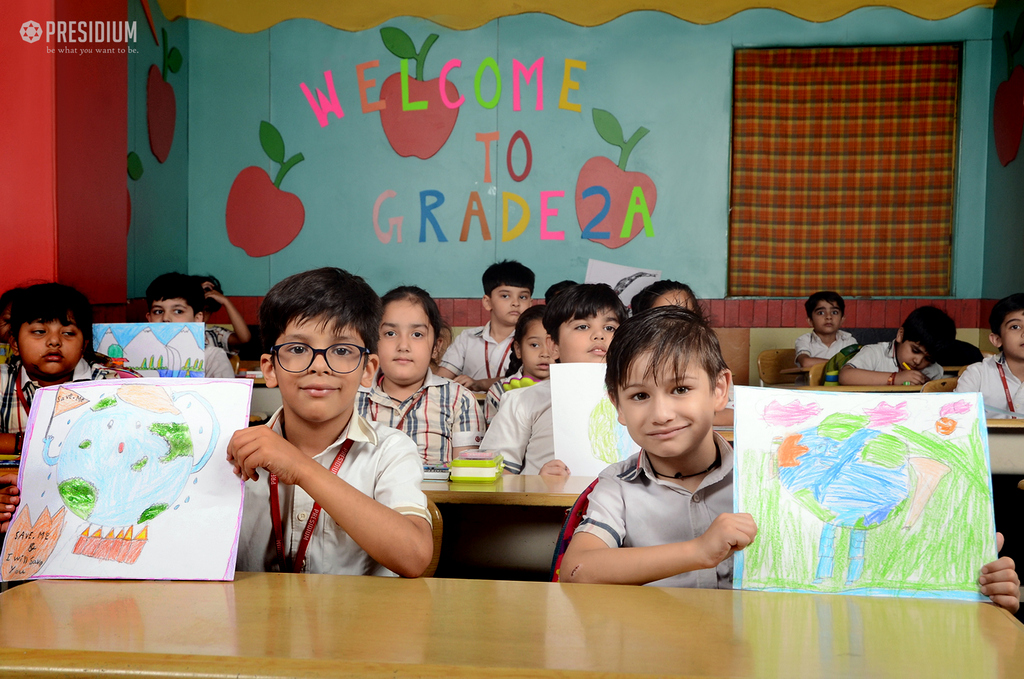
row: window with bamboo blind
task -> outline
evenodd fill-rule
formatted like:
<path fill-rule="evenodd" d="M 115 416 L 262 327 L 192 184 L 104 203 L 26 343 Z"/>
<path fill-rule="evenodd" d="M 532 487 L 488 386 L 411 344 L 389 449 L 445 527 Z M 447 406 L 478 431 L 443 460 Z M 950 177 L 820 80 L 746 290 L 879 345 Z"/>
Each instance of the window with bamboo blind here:
<path fill-rule="evenodd" d="M 804 297 L 819 289 L 833 289 L 850 296 L 941 296 L 950 294 L 951 250 L 954 192 L 954 171 L 961 49 L 957 44 L 841 48 L 745 49 L 735 51 L 729 246 L 729 295 Z"/>

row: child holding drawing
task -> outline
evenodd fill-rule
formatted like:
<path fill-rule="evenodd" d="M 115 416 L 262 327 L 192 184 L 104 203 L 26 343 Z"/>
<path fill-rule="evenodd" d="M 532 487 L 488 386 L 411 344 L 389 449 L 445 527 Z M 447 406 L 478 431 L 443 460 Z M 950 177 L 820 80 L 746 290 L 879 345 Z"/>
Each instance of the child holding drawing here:
<path fill-rule="evenodd" d="M 641 452 L 604 470 L 589 497 L 589 506 L 561 562 L 560 576 L 563 581 L 713 588 L 732 588 L 732 554 L 755 541 L 758 529 L 750 514 L 733 514 L 733 450 L 712 428 L 713 415 L 725 407 L 731 375 L 725 365 L 717 338 L 700 316 L 680 308 L 668 307 L 644 312 L 621 325 L 609 347 L 606 383 L 609 395 L 632 439 L 642 448 Z M 1019 608 L 1019 580 L 1010 557 L 1003 557 L 982 567 L 979 579 L 980 592 L 1013 613 Z M 1002 535 L 996 534 L 997 548 L 1002 546 Z"/>
<path fill-rule="evenodd" d="M 358 386 L 371 387 L 378 368 L 377 352 L 382 308 L 379 296 L 360 278 L 338 268 L 323 268 L 290 276 L 272 287 L 260 307 L 259 320 L 263 351 L 261 367 L 268 388 L 279 387 L 283 404 L 266 425 L 235 431 L 226 454 L 237 475 L 246 481 L 243 515 L 239 536 L 237 568 L 243 571 L 286 571 L 316 573 L 419 576 L 431 561 L 433 543 L 426 497 L 420 489 L 424 469 L 414 443 L 407 435 L 381 424 L 368 422 L 354 411 Z"/>

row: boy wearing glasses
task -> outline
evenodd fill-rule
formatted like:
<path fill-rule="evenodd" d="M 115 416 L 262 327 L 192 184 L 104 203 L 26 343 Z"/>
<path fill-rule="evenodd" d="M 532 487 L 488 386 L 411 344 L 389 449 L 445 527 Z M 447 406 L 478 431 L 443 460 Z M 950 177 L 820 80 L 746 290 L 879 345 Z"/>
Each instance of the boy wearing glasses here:
<path fill-rule="evenodd" d="M 364 419 L 353 411 L 359 385 L 370 387 L 378 366 L 376 348 L 382 312 L 380 299 L 363 279 L 337 268 L 323 268 L 291 276 L 272 287 L 260 307 L 259 321 L 263 350 L 261 368 L 268 387 L 279 387 L 283 404 L 266 425 L 236 431 L 228 447 L 228 459 L 246 486 L 237 562 L 237 570 L 348 574 L 420 576 L 432 558 L 432 533 L 426 498 L 420 489 L 423 468 L 413 441 L 401 432 Z"/>

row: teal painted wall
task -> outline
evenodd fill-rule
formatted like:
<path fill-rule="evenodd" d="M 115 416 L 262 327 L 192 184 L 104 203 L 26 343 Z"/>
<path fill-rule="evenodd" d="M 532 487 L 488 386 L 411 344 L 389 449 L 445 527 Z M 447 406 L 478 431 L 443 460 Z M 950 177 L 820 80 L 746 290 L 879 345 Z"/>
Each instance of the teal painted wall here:
<path fill-rule="evenodd" d="M 400 19 L 385 24 L 403 29 L 419 46 L 430 32 L 440 34 L 426 61 L 426 78 L 434 78 L 450 58 L 464 62 L 448 76 L 466 99 L 450 138 L 438 154 L 427 160 L 399 157 L 386 142 L 378 113 L 361 113 L 354 65 L 375 59 L 381 64 L 366 74 L 377 81 L 368 96 L 375 101 L 383 81 L 400 63 L 382 44 L 378 29 L 352 34 L 306 20 L 291 20 L 254 35 L 237 34 L 203 22 L 189 22 L 187 228 L 182 220 L 179 185 L 160 194 L 159 213 L 173 213 L 170 242 L 136 239 L 130 252 L 136 275 L 128 294 L 140 296 L 149 280 L 142 274 L 169 246 L 176 269 L 186 241 L 188 272 L 217 274 L 229 295 L 260 295 L 283 276 L 315 266 L 338 265 L 362 274 L 380 291 L 402 283 L 421 284 L 438 297 L 479 296 L 479 274 L 488 263 L 501 258 L 518 258 L 538 272 L 538 289 L 565 278 L 583 279 L 588 258 L 663 270 L 665 275 L 690 282 L 701 297 L 723 297 L 726 289 L 732 58 L 736 47 L 964 42 L 964 58 L 954 256 L 954 295 L 974 299 L 987 284 L 992 253 L 984 237 L 995 210 L 985 185 L 992 179 L 989 121 L 992 77 L 992 10 L 974 9 L 943 21 L 927 22 L 892 9 L 863 9 L 831 22 L 816 25 L 773 10 L 751 10 L 714 25 L 698 26 L 659 13 L 636 12 L 599 27 L 581 28 L 544 15 L 509 16 L 468 32 L 451 31 L 422 20 Z M 641 125 L 651 130 L 631 154 L 627 170 L 647 173 L 658 187 L 652 238 L 641 235 L 615 251 L 580 238 L 573 198 L 578 173 L 586 160 L 597 155 L 618 159 L 618 150 L 601 140 L 591 121 L 592 107 L 614 112 L 628 136 Z M 259 121 L 268 119 L 282 133 L 288 156 L 301 151 L 305 158 L 285 178 L 280 189 L 298 195 L 305 208 L 305 226 L 290 246 L 268 257 L 252 258 L 228 241 L 224 208 L 233 180 L 244 167 L 255 165 L 277 173 L 259 145 Z M 512 110 L 512 59 L 528 65 L 544 56 L 543 111 L 533 110 L 534 85 L 524 86 L 522 111 Z M 298 84 L 325 90 L 323 71 L 331 70 L 344 116 L 321 128 Z M 502 75 L 502 96 L 495 109 L 484 109 L 474 98 L 473 75 L 485 57 L 495 58 Z M 525 234 L 502 243 L 502 192 L 516 193 L 528 202 L 532 217 Z M 506 144 L 518 129 L 527 134 L 533 150 L 532 172 L 523 182 L 513 182 L 505 166 Z M 568 97 L 583 107 L 579 113 L 558 108 L 564 59 L 587 61 L 587 70 L 573 72 L 581 87 Z M 439 190 L 446 200 L 434 213 L 448 242 L 440 243 L 429 223 L 421 244 L 420 191 Z M 402 242 L 381 243 L 371 222 L 375 200 L 387 189 L 398 193 L 380 207 L 380 225 L 386 231 L 389 217 L 403 216 Z M 471 191 L 481 195 L 492 239 L 486 242 L 474 217 L 466 243 L 458 240 Z M 550 201 L 559 214 L 550 218 L 549 229 L 565 232 L 565 240 L 540 240 L 541 191 L 564 191 L 566 196 Z M 483 182 L 484 146 L 474 135 L 498 130 L 501 139 L 491 153 L 492 184 Z M 488 72 L 482 82 L 482 98 L 491 98 L 494 78 Z M 525 163 L 521 145 L 512 157 L 518 172 Z M 518 221 L 519 208 L 512 205 L 511 222 Z"/>
<path fill-rule="evenodd" d="M 1024 291 L 1024 216 L 1024 148 L 1018 148 L 1017 158 L 1004 167 L 1000 164 L 996 151 L 990 113 L 990 122 L 986 141 L 989 150 L 986 212 L 983 293 L 986 297 L 1000 298 L 1013 293 Z M 994 11 L 991 46 L 991 71 L 990 102 L 993 107 L 998 87 L 1008 79 L 1006 51 L 1002 36 L 1008 31 L 1012 33 L 1018 18 L 1024 10 L 1024 0 L 1001 0 Z M 1024 48 L 1014 56 L 1013 65 L 1018 66 L 1024 65 Z M 1018 73 L 1018 80 L 1024 73 Z"/>
<path fill-rule="evenodd" d="M 128 129 L 128 151 L 137 153 L 143 165 L 143 174 L 138 181 L 127 180 L 132 208 L 131 222 L 128 232 L 128 298 L 142 297 L 153 278 L 167 271 L 188 271 L 188 178 L 191 171 L 188 155 L 190 127 L 188 123 L 189 82 L 192 66 L 190 51 L 190 23 L 184 20 L 169 22 L 162 16 L 158 3 L 150 3 L 157 36 L 163 27 L 168 33 L 168 50 L 175 46 L 183 55 L 183 65 L 177 73 L 167 75 L 174 90 L 176 105 L 175 130 L 170 152 L 164 163 L 160 163 L 151 151 L 147 123 L 147 77 L 151 65 L 163 66 L 163 46 L 157 46 L 140 3 L 131 1 L 128 5 L 128 21 L 136 21 L 138 54 L 129 54 Z"/>

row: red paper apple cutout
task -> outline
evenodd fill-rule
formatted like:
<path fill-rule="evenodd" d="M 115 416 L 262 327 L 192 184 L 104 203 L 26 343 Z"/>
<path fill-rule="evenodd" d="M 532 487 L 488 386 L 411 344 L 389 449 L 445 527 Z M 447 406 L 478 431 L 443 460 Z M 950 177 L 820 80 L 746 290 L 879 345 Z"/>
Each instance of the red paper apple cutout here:
<path fill-rule="evenodd" d="M 620 248 L 645 230 L 638 225 L 631 225 L 628 237 L 622 237 L 622 228 L 635 188 L 640 186 L 649 214 L 653 215 L 657 199 L 656 186 L 648 175 L 638 172 L 627 172 L 625 168 L 633 148 L 650 131 L 641 126 L 628 140 L 624 140 L 620 124 L 611 113 L 598 109 L 593 109 L 594 125 L 602 139 L 621 149 L 620 158 L 617 165 L 607 157 L 599 156 L 587 160 L 579 173 L 575 192 L 577 218 L 584 237 L 611 249 Z M 635 214 L 632 221 L 638 221 Z M 606 196 L 600 187 L 607 191 Z"/>
<path fill-rule="evenodd" d="M 232 244 L 243 249 L 251 257 L 263 257 L 280 251 L 293 241 L 301 230 L 304 222 L 304 207 L 300 199 L 294 194 L 280 190 L 280 184 L 290 169 L 303 160 L 303 155 L 299 153 L 284 161 L 285 147 L 281 135 L 269 122 L 263 121 L 260 126 L 260 138 L 261 146 L 271 160 L 282 165 L 273 182 L 263 168 L 252 166 L 243 169 L 234 180 L 228 196 L 226 211 L 226 225 L 229 239 Z"/>
<path fill-rule="evenodd" d="M 176 102 L 173 88 L 167 81 L 167 72 L 178 73 L 182 64 L 182 56 L 177 47 L 167 51 L 167 35 L 165 29 L 161 29 L 163 40 L 163 63 L 162 70 L 153 65 L 149 69 L 147 84 L 147 124 L 151 149 L 153 154 L 160 163 L 166 162 L 173 142 L 176 114 Z"/>
<path fill-rule="evenodd" d="M 385 47 L 398 58 L 416 61 L 415 79 L 408 78 L 407 101 L 420 107 L 414 110 L 403 110 L 402 73 L 395 73 L 385 79 L 380 90 L 380 99 L 386 102 L 386 107 L 380 111 L 382 128 L 389 143 L 396 153 L 404 157 L 415 156 L 422 159 L 430 158 L 440 150 L 449 138 L 457 120 L 459 108 L 449 109 L 442 101 L 438 77 L 424 82 L 424 66 L 426 55 L 439 36 L 431 33 L 418 53 L 409 35 L 394 27 L 385 27 L 380 30 Z M 460 96 L 453 82 L 446 82 L 445 91 L 449 101 L 456 101 Z"/>
<path fill-rule="evenodd" d="M 1004 43 L 1006 48 L 1008 79 L 999 85 L 996 92 L 993 111 L 993 125 L 994 137 L 998 158 L 1004 167 L 1016 158 L 1024 129 L 1024 66 L 1013 66 L 1014 56 L 1021 48 L 1024 38 L 1024 13 L 1018 16 L 1013 36 L 1008 31 L 1004 36 Z"/>

